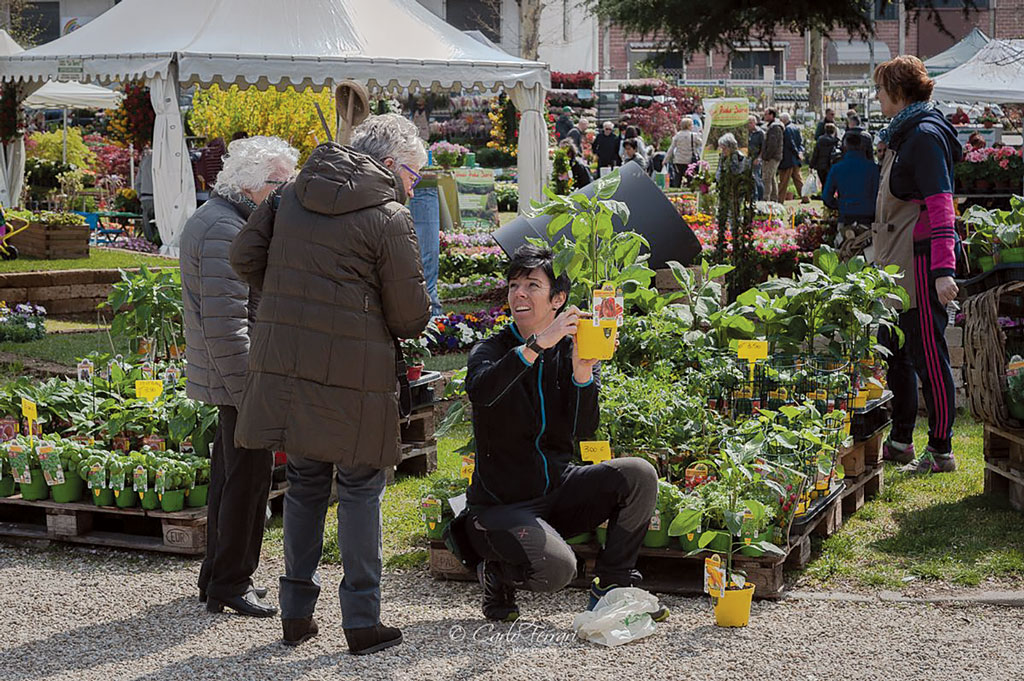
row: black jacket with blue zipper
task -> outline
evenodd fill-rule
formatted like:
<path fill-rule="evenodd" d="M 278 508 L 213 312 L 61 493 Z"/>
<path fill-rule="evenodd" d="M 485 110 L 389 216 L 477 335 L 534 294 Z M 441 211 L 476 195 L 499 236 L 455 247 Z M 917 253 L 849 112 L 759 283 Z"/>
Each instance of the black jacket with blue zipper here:
<path fill-rule="evenodd" d="M 475 467 L 468 493 L 468 505 L 487 506 L 510 504 L 536 499 L 556 490 L 580 440 L 592 439 L 599 422 L 598 397 L 600 383 L 596 366 L 593 381 L 581 386 L 574 381 L 572 366 L 572 342 L 568 337 L 542 353 L 531 366 L 520 353 L 524 340 L 513 323 L 490 338 L 474 345 L 468 360 L 466 387 L 473 409 L 473 424 L 477 447 Z"/>

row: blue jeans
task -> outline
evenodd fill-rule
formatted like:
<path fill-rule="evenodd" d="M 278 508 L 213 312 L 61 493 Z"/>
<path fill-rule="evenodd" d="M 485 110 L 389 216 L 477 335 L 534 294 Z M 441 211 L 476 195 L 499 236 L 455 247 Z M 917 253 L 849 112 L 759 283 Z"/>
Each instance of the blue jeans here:
<path fill-rule="evenodd" d="M 436 187 L 417 188 L 408 204 L 414 223 L 421 254 L 421 260 L 428 291 L 432 304 L 432 315 L 442 315 L 442 307 L 440 303 L 437 289 L 439 270 L 439 248 L 440 212 L 438 191 Z"/>
<path fill-rule="evenodd" d="M 317 570 L 322 553 L 324 528 L 333 474 L 337 477 L 339 500 L 338 509 L 338 545 L 345 574 L 338 588 L 344 628 L 362 628 L 377 625 L 380 614 L 380 586 L 382 567 L 382 527 L 381 504 L 386 484 L 386 471 L 365 466 L 343 467 L 289 454 L 286 471 L 289 487 L 284 496 L 284 531 L 285 575 L 280 578 L 280 602 L 282 618 L 289 619 L 309 617 L 313 615 L 321 584 Z"/>
<path fill-rule="evenodd" d="M 753 176 L 755 187 L 755 200 L 760 201 L 764 199 L 765 189 L 762 174 L 762 164 L 758 163 L 753 168 L 752 176 Z"/>

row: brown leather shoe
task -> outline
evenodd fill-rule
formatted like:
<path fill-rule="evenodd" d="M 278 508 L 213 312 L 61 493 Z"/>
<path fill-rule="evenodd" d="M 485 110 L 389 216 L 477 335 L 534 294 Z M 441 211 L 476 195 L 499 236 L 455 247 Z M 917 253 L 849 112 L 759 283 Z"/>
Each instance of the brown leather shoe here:
<path fill-rule="evenodd" d="M 312 638 L 318 634 L 318 626 L 316 620 L 311 616 L 304 618 L 282 618 L 283 632 L 283 636 L 282 643 L 289 646 L 297 646 Z"/>
<path fill-rule="evenodd" d="M 374 653 L 399 644 L 403 641 L 402 634 L 399 628 L 387 627 L 377 622 L 376 626 L 363 628 L 343 629 L 351 654 L 362 655 Z"/>

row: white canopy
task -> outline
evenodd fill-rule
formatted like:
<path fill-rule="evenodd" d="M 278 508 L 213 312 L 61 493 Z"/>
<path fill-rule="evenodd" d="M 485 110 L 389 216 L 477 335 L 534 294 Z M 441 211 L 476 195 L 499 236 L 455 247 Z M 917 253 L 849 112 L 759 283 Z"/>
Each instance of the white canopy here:
<path fill-rule="evenodd" d="M 1016 103 L 1024 102 L 1024 40 L 1002 40 L 994 39 L 981 48 L 973 57 L 959 67 L 936 77 L 933 98 L 941 100 L 951 100 L 971 102 L 981 101 L 985 102 Z"/>
<path fill-rule="evenodd" d="M 966 62 L 991 40 L 983 31 L 976 27 L 957 43 L 936 55 L 924 61 L 924 65 L 930 74 L 935 75 L 947 72 Z"/>
<path fill-rule="evenodd" d="M 75 82 L 51 82 L 42 86 L 24 101 L 25 106 L 40 108 L 78 108 L 103 109 L 116 107 L 120 101 L 121 95 L 109 89 L 95 85 Z M 25 156 L 23 139 L 19 139 L 0 150 L 0 204 L 7 206 L 14 205 L 21 193 L 24 180 L 24 166 Z M 23 53 L 24 49 L 4 30 L 0 28 L 0 56 L 8 56 Z"/>
<path fill-rule="evenodd" d="M 519 158 L 521 205 L 528 206 L 530 198 L 539 198 L 546 157 L 547 133 L 542 113 L 545 92 L 551 80 L 546 64 L 517 59 L 480 43 L 440 19 L 413 0 L 174 0 L 125 0 L 81 28 L 57 40 L 16 56 L 0 57 L 0 73 L 4 80 L 43 81 L 69 74 L 86 81 L 148 79 L 158 124 L 154 136 L 155 205 L 163 242 L 176 245 L 181 226 L 196 204 L 177 99 L 180 84 L 235 84 L 260 88 L 323 87 L 348 78 L 390 90 L 407 87 L 506 89 L 521 112 Z"/>

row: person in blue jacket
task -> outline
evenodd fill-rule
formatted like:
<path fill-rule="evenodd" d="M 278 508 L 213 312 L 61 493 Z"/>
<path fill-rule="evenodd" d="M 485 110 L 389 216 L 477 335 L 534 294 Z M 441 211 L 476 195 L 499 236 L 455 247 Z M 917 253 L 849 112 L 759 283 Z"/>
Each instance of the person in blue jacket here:
<path fill-rule="evenodd" d="M 838 211 L 840 224 L 860 224 L 868 226 L 874 221 L 876 201 L 879 187 L 880 169 L 876 164 L 867 159 L 862 148 L 864 138 L 856 134 L 846 137 L 846 146 L 843 158 L 831 168 L 826 178 L 822 196 L 825 206 Z"/>

